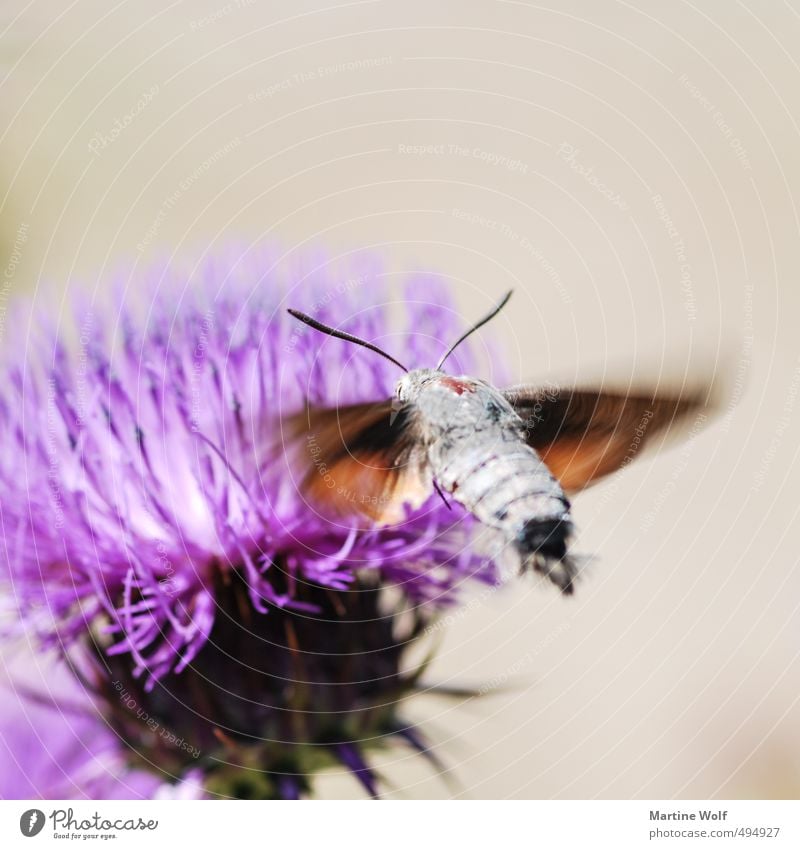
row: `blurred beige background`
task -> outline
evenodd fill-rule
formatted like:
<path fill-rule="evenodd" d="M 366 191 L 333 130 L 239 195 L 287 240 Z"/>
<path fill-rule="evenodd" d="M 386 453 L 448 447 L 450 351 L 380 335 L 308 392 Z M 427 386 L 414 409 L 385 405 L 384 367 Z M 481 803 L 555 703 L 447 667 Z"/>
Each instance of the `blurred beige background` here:
<path fill-rule="evenodd" d="M 709 362 L 728 383 L 733 407 L 695 440 L 646 458 L 578 500 L 579 549 L 599 556 L 574 600 L 523 583 L 477 602 L 452 621 L 431 678 L 454 685 L 490 686 L 486 697 L 460 706 L 428 697 L 412 707 L 461 784 L 451 790 L 412 757 L 390 752 L 383 760 L 398 797 L 731 797 L 800 795 L 800 600 L 797 443 L 800 372 L 798 308 L 800 145 L 800 6 L 796 3 L 679 3 L 568 0 L 545 8 L 531 2 L 259 2 L 24 2 L 5 0 L 0 11 L 0 236 L 4 261 L 0 307 L 53 279 L 66 287 L 100 285 L 122 261 L 141 267 L 166 254 L 188 264 L 231 243 L 277 242 L 289 252 L 320 244 L 333 255 L 373 246 L 389 255 L 392 271 L 433 268 L 455 281 L 467 321 L 510 285 L 518 289 L 512 309 L 496 325 L 515 381 L 555 374 L 563 379 L 647 369 L 647 378 L 680 379 L 688 362 Z M 352 781 L 332 773 L 322 784 L 326 796 L 360 795 Z"/>

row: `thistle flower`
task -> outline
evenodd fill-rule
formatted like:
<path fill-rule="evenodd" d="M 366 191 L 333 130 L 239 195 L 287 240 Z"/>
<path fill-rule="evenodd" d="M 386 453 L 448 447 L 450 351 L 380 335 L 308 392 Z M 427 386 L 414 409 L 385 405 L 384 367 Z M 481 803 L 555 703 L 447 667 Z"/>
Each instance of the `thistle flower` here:
<path fill-rule="evenodd" d="M 330 406 L 389 397 L 397 376 L 389 363 L 304 329 L 285 314 L 285 298 L 322 320 L 391 347 L 412 367 L 430 364 L 462 327 L 443 284 L 433 276 L 415 275 L 405 282 L 394 309 L 373 259 L 339 277 L 324 264 L 286 269 L 264 259 L 209 262 L 189 280 L 161 268 L 138 288 L 139 303 L 110 309 L 84 304 L 75 315 L 75 340 L 36 314 L 37 338 L 19 340 L 0 402 L 0 525 L 2 574 L 16 608 L 15 629 L 60 652 L 116 736 L 129 764 L 169 782 L 199 774 L 208 794 L 242 797 L 292 797 L 312 791 L 308 776 L 329 763 L 344 763 L 373 795 L 378 789 L 362 750 L 395 736 L 422 750 L 425 746 L 398 716 L 398 702 L 414 687 L 418 673 L 402 672 L 402 654 L 469 578 L 496 583 L 496 568 L 469 545 L 471 524 L 461 511 L 447 509 L 436 496 L 396 526 L 370 529 L 321 519 L 303 497 L 282 446 L 282 418 L 309 403 Z M 459 351 L 461 369 L 472 369 L 468 351 Z"/>

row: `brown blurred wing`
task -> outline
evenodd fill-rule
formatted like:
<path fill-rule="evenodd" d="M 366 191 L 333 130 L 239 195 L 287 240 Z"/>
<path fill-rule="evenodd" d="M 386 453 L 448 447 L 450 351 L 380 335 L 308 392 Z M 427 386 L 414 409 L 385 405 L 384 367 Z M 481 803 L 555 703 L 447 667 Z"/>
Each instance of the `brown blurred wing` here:
<path fill-rule="evenodd" d="M 287 423 L 295 445 L 294 457 L 300 471 L 302 488 L 309 500 L 323 512 L 338 516 L 361 514 L 380 524 L 390 524 L 403 520 L 405 505 L 420 506 L 432 492 L 432 483 L 415 437 L 416 424 L 413 408 L 405 407 L 393 412 L 391 401 L 333 408 L 311 408 L 291 418 Z"/>
<path fill-rule="evenodd" d="M 706 393 L 698 391 L 673 396 L 642 393 L 630 394 L 580 389 L 514 387 L 504 393 L 526 424 L 529 442 L 567 491 L 577 491 L 626 465 L 638 456 L 645 444 L 657 434 L 679 423 L 685 423 L 694 413 L 698 424 L 705 420 Z"/>

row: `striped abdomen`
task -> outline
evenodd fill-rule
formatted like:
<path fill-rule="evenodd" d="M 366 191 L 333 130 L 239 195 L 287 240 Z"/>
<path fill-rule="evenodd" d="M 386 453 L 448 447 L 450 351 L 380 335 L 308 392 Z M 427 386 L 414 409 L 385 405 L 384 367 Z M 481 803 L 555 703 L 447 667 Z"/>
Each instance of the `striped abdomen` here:
<path fill-rule="evenodd" d="M 569 502 L 559 484 L 536 453 L 524 440 L 516 428 L 494 426 L 452 432 L 432 446 L 430 456 L 436 482 L 481 522 L 502 532 L 507 542 L 519 552 L 523 566 L 530 566 L 546 574 L 565 591 L 571 590 L 572 571 L 564 561 L 567 549 L 567 539 L 572 530 L 569 518 Z"/>

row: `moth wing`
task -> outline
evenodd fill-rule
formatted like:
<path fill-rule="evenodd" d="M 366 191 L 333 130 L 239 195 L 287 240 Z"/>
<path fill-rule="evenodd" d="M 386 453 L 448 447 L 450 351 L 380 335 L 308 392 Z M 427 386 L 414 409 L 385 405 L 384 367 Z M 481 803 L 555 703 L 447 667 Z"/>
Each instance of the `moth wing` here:
<path fill-rule="evenodd" d="M 507 389 L 503 393 L 526 424 L 527 440 L 567 491 L 574 492 L 584 488 L 630 463 L 656 434 L 675 433 L 693 417 L 698 426 L 706 420 L 709 407 L 708 390 L 687 390 L 670 395 L 646 391 L 631 392 L 559 387 L 538 388 L 522 386 Z"/>
<path fill-rule="evenodd" d="M 418 428 L 413 408 L 406 406 L 396 410 L 390 401 L 328 408 L 310 408 L 286 421 L 294 447 L 293 454 L 296 467 L 300 469 L 300 486 L 306 496 L 321 512 L 335 516 L 362 515 L 379 524 L 391 524 L 403 521 L 406 506 L 418 507 L 431 495 L 433 483 L 417 438 Z"/>

